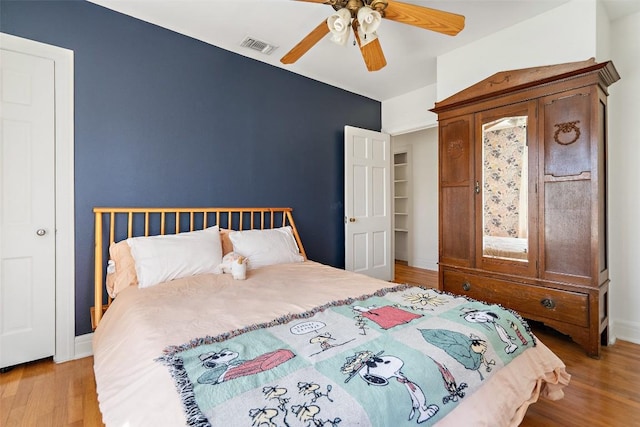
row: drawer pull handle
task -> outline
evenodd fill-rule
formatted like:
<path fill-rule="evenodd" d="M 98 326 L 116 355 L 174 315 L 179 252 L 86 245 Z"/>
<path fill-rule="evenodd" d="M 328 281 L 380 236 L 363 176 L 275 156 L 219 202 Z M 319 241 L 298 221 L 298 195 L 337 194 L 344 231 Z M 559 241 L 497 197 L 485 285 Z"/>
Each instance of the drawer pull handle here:
<path fill-rule="evenodd" d="M 471 288 L 471 284 L 468 282 L 464 282 L 462 285 L 463 290 L 465 291 L 469 291 Z"/>
<path fill-rule="evenodd" d="M 547 298 L 544 299 L 539 302 L 546 308 L 549 309 L 553 309 L 556 307 L 556 303 L 551 299 Z"/>

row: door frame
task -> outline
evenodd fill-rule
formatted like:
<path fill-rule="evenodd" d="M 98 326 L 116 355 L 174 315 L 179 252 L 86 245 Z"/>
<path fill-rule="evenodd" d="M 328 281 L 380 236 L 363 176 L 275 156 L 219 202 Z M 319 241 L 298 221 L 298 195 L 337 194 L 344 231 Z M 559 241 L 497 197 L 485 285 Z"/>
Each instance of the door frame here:
<path fill-rule="evenodd" d="M 413 145 L 412 143 L 394 144 L 393 136 L 391 136 L 392 166 L 391 174 L 392 190 L 392 231 L 393 235 L 392 254 L 392 260 L 395 267 L 396 253 L 396 238 L 397 234 L 396 217 L 397 213 L 396 206 L 397 202 L 396 185 L 396 171 L 395 154 L 406 154 L 407 158 L 406 170 L 407 192 L 406 200 L 407 206 L 406 247 L 407 263 L 410 267 L 414 265 L 413 254 L 413 231 L 412 227 L 413 213 L 413 193 L 412 170 L 411 162 Z"/>
<path fill-rule="evenodd" d="M 0 33 L 0 46 L 5 50 L 46 58 L 54 61 L 55 107 L 55 245 L 56 256 L 55 265 L 56 270 L 55 279 L 55 323 L 55 348 L 54 361 L 58 363 L 75 359 L 75 280 L 74 181 L 74 54 L 72 50 L 46 44 L 3 33 Z"/>

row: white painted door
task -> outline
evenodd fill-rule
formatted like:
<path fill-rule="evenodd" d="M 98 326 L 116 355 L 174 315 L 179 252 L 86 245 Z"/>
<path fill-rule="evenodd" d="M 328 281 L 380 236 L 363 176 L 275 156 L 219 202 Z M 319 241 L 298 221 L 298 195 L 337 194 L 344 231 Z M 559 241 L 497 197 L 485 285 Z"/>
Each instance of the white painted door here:
<path fill-rule="evenodd" d="M 345 269 L 385 280 L 392 280 L 393 274 L 391 228 L 392 224 L 391 211 L 391 156 L 390 135 L 345 125 Z"/>
<path fill-rule="evenodd" d="M 0 368 L 54 355 L 55 349 L 55 145 L 54 64 L 52 60 L 1 49 L 0 54 L 0 299 Z"/>

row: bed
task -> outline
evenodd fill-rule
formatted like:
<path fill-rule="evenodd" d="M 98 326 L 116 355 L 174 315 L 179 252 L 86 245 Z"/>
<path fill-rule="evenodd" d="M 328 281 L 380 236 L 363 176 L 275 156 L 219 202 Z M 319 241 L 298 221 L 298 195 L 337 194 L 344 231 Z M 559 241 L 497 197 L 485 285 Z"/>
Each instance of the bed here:
<path fill-rule="evenodd" d="M 570 378 L 562 361 L 532 334 L 525 320 L 513 311 L 428 288 L 394 284 L 308 260 L 290 208 L 95 208 L 95 306 L 92 310 L 94 366 L 99 404 L 106 426 L 217 426 L 286 427 L 422 425 L 454 426 L 467 425 L 518 425 L 528 407 L 541 396 L 553 400 L 560 399 Z M 244 278 L 234 273 L 242 266 Z"/>

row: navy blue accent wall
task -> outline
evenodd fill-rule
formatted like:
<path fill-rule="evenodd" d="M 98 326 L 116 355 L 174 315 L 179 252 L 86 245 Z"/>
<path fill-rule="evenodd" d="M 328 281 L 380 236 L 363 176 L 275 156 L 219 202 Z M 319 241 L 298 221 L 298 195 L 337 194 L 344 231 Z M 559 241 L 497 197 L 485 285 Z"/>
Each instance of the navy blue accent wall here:
<path fill-rule="evenodd" d="M 345 124 L 376 130 L 381 129 L 381 106 L 378 102 L 227 51 L 84 1 L 1 1 L 0 8 L 0 28 L 2 32 L 74 50 L 75 61 L 75 190 L 76 336 L 90 332 L 89 308 L 92 304 L 93 222 L 92 207 L 100 206 L 291 206 L 309 258 L 338 267 L 344 267 L 343 190 L 343 128 Z"/>

